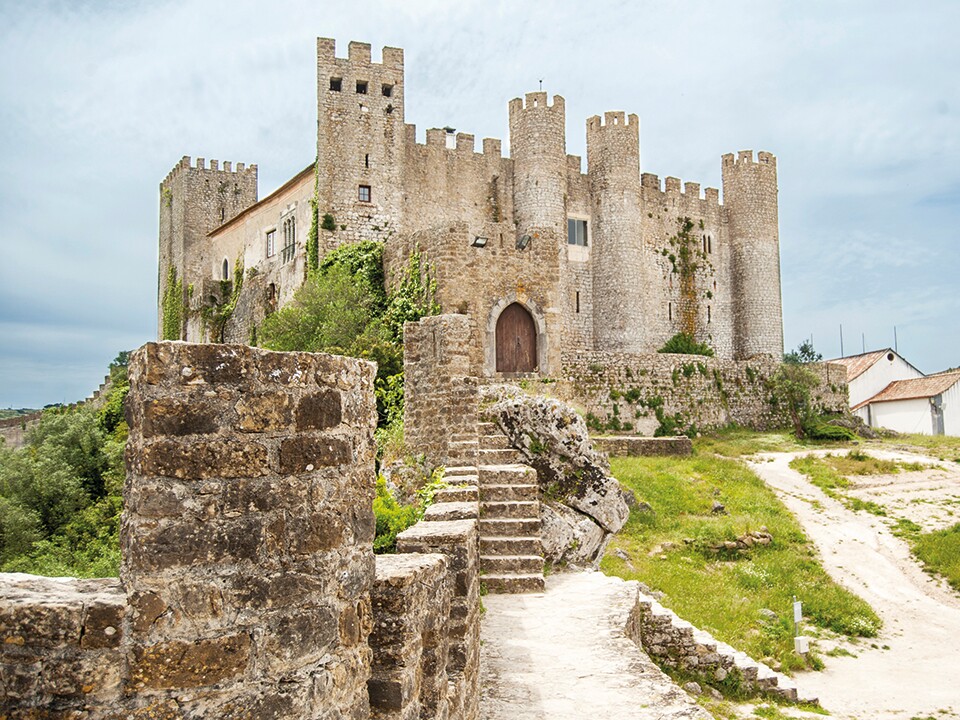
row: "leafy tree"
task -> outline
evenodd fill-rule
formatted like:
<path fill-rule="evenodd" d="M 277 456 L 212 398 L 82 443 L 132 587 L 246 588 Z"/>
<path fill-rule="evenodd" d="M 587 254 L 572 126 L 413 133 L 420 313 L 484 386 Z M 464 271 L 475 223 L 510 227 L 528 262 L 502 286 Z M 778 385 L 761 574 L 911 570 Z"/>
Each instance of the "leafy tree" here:
<path fill-rule="evenodd" d="M 797 348 L 784 354 L 784 362 L 790 364 L 803 364 L 822 361 L 822 353 L 816 352 L 811 341 L 805 340 L 799 344 Z"/>
<path fill-rule="evenodd" d="M 696 355 L 713 356 L 715 351 L 705 343 L 699 343 L 690 335 L 680 332 L 670 338 L 664 346 L 657 351 L 661 353 L 690 354 Z"/>

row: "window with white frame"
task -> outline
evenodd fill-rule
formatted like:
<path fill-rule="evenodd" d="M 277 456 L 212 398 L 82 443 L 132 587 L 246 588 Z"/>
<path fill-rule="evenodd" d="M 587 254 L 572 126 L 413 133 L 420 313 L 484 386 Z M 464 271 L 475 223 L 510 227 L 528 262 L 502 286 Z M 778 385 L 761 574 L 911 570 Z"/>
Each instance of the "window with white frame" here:
<path fill-rule="evenodd" d="M 584 247 L 588 246 L 588 221 L 584 219 L 568 218 L 568 244 Z"/>
<path fill-rule="evenodd" d="M 276 233 L 275 229 L 267 231 L 266 236 L 266 257 L 269 258 L 276 255 L 276 239 L 275 237 Z"/>
<path fill-rule="evenodd" d="M 284 220 L 282 224 L 283 238 L 284 242 L 281 253 L 281 258 L 283 263 L 289 262 L 295 257 L 296 247 L 296 226 L 295 217 L 291 215 Z"/>

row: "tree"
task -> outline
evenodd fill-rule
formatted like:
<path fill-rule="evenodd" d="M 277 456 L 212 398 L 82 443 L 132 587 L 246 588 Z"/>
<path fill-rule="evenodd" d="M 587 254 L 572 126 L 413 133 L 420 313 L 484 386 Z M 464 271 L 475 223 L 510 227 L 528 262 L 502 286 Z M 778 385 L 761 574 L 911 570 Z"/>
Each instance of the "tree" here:
<path fill-rule="evenodd" d="M 784 354 L 784 362 L 790 364 L 803 364 L 822 361 L 822 354 L 815 350 L 811 340 L 805 340 L 799 344 L 797 348 Z"/>
<path fill-rule="evenodd" d="M 663 347 L 658 350 L 659 353 L 690 354 L 708 356 L 714 356 L 714 350 L 705 343 L 699 343 L 690 335 L 680 332 L 669 339 Z"/>

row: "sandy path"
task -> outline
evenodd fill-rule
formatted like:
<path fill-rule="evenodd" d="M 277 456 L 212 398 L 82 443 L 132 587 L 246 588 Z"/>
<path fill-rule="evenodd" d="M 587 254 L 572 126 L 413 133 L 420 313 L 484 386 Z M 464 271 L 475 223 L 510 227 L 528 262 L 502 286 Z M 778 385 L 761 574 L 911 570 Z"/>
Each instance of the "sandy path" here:
<path fill-rule="evenodd" d="M 679 688 L 622 632 L 637 594 L 635 586 L 597 572 L 555 574 L 546 578 L 546 591 L 542 594 L 488 595 L 483 599 L 487 610 L 482 622 L 480 720 L 581 720 L 594 717 L 603 720 L 704 720 L 710 716 Z"/>
<path fill-rule="evenodd" d="M 905 542 L 894 536 L 881 519 L 866 513 L 852 513 L 788 466 L 791 458 L 808 453 L 778 453 L 761 455 L 748 465 L 770 485 L 797 517 L 821 553 L 824 566 L 832 577 L 867 601 L 885 622 L 880 637 L 855 647 L 858 657 L 830 657 L 825 672 L 800 674 L 794 679 L 806 694 L 818 695 L 823 705 L 837 717 L 864 720 L 960 715 L 960 597 L 941 582 L 932 579 L 918 568 Z M 960 473 L 952 469 L 928 471 L 936 482 L 925 481 L 922 473 L 911 473 L 915 485 L 929 497 L 935 484 L 946 499 L 960 494 Z M 890 503 L 890 498 L 909 496 L 908 488 L 893 489 L 894 480 L 876 485 L 886 488 L 887 498 L 876 497 L 877 501 Z M 915 460 L 919 457 L 869 450 L 870 455 Z M 873 500 L 863 484 L 856 494 Z"/>

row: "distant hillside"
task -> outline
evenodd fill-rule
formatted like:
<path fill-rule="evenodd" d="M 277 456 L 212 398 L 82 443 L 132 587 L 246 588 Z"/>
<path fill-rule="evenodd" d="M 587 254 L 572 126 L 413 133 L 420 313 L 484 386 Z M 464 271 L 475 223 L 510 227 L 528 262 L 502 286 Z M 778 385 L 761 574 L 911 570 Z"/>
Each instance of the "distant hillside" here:
<path fill-rule="evenodd" d="M 7 408 L 5 409 L 0 409 L 0 420 L 12 418 L 24 415 L 29 415 L 38 411 L 40 409 L 18 408 L 20 409 Z"/>

